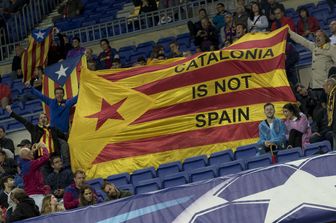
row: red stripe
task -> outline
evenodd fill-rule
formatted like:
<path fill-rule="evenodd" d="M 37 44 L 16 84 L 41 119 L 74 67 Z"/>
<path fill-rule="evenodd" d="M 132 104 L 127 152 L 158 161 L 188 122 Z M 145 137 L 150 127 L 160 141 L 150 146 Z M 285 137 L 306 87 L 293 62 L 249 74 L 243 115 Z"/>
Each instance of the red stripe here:
<path fill-rule="evenodd" d="M 247 105 L 251 105 L 261 103 L 281 101 L 295 101 L 295 98 L 289 86 L 273 88 L 266 88 L 252 89 L 228 93 L 186 102 L 173 105 L 148 111 L 131 124 L 136 124 L 166 118 L 177 116 L 197 113 L 202 112 L 241 106 Z"/>
<path fill-rule="evenodd" d="M 200 53 L 198 54 L 196 54 L 191 57 L 187 58 L 181 60 L 166 64 L 158 65 L 147 66 L 141 67 L 137 67 L 133 69 L 130 69 L 123 71 L 111 74 L 103 75 L 102 77 L 112 81 L 116 81 L 134 76 L 145 73 L 159 70 L 164 69 L 175 66 L 178 64 L 186 62 L 200 55 Z"/>
<path fill-rule="evenodd" d="M 68 99 L 73 97 L 72 86 L 71 80 L 71 76 L 70 76 L 67 78 L 64 88 L 65 86 L 66 95 L 67 93 L 67 99 Z M 69 74 L 71 75 L 73 74 Z"/>
<path fill-rule="evenodd" d="M 286 29 L 271 37 L 267 39 L 257 40 L 252 40 L 236 44 L 237 45 L 233 45 L 226 48 L 224 48 L 230 50 L 235 49 L 240 49 L 259 48 L 263 48 L 272 47 L 277 44 L 284 40 L 287 35 L 288 31 L 287 29 Z"/>
<path fill-rule="evenodd" d="M 259 122 L 251 122 L 249 123 L 242 123 L 217 127 L 211 128 L 206 128 L 185 132 L 168 135 L 153 137 L 154 138 L 141 139 L 106 145 L 102 151 L 93 162 L 93 164 L 114 160 L 122 158 L 131 157 L 174 150 L 181 148 L 188 148 L 221 143 L 258 137 L 258 128 Z"/>
<path fill-rule="evenodd" d="M 44 80 L 43 87 L 44 92 L 43 93 L 45 96 L 50 97 L 49 92 L 49 83 L 48 79 L 49 79 L 47 75 L 44 75 L 44 79 L 42 80 Z M 50 115 L 49 106 L 48 106 L 44 104 L 45 110 L 45 114 L 46 112 L 48 119 L 49 117 L 49 122 L 50 120 Z"/>
<path fill-rule="evenodd" d="M 44 64 L 44 55 L 45 49 L 44 51 L 45 47 L 45 43 L 46 44 L 44 40 L 41 44 L 40 42 L 40 53 L 39 64 L 37 65 L 43 66 Z"/>
<path fill-rule="evenodd" d="M 34 71 L 36 64 L 36 51 L 37 43 L 34 39 L 32 49 L 31 53 L 32 51 L 32 58 L 31 56 L 32 62 L 32 66 L 30 68 L 30 76 L 28 77 L 29 79 L 30 80 Z"/>
<path fill-rule="evenodd" d="M 212 65 L 212 66 L 200 68 L 200 69 L 188 72 L 183 73 L 162 79 L 140 86 L 134 89 L 148 95 L 154 94 L 165 91 L 186 86 L 195 84 L 228 76 L 240 74 L 245 73 L 264 73 L 269 72 L 275 69 L 284 69 L 285 54 L 282 54 L 278 56 L 267 60 L 257 61 L 226 61 Z"/>
<path fill-rule="evenodd" d="M 24 52 L 24 82 L 28 81 L 28 54 L 27 50 L 28 52 L 27 48 Z"/>
<path fill-rule="evenodd" d="M 80 60 L 75 69 L 76 69 L 77 81 L 79 84 L 81 69 L 82 63 L 82 59 L 80 59 Z"/>

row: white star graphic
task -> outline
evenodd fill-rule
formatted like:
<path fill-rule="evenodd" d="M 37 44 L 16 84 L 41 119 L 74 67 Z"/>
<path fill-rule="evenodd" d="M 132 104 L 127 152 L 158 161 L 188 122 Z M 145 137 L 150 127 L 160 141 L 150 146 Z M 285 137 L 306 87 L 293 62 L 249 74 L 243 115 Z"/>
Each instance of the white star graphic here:
<path fill-rule="evenodd" d="M 61 63 L 60 69 L 54 73 L 58 74 L 58 81 L 62 76 L 66 77 L 67 76 L 66 73 L 65 73 L 68 68 L 69 67 L 65 67 L 65 69 Z"/>
<path fill-rule="evenodd" d="M 44 34 L 46 33 L 42 32 L 41 31 L 40 29 L 38 33 L 35 33 L 37 39 L 41 39 L 39 38 L 43 39 L 44 38 Z"/>
<path fill-rule="evenodd" d="M 235 200 L 234 202 L 246 202 L 250 201 L 252 205 L 254 200 L 256 204 L 263 200 L 269 200 L 269 204 L 264 222 L 267 223 L 281 221 L 284 216 L 293 210 L 303 204 L 307 204 L 319 206 L 327 206 L 332 208 L 336 208 L 336 191 L 335 187 L 336 181 L 336 176 L 316 177 L 302 170 L 298 170 L 293 174 L 289 178 L 283 185 Z"/>

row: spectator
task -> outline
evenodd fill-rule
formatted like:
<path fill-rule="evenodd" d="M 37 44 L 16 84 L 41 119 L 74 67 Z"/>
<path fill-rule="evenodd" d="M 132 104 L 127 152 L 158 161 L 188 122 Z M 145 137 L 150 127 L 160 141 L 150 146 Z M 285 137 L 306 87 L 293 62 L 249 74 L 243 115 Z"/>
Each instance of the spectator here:
<path fill-rule="evenodd" d="M 80 46 L 80 39 L 77 37 L 73 37 L 72 41 L 72 45 L 73 49 L 72 49 L 67 53 L 67 57 L 65 58 L 77 57 L 75 56 L 83 55 L 85 52 L 85 48 L 84 48 Z"/>
<path fill-rule="evenodd" d="M 313 40 L 314 38 L 314 33 L 318 30 L 320 29 L 320 25 L 318 21 L 314 16 L 310 16 L 308 10 L 304 7 L 302 7 L 298 9 L 299 19 L 297 23 L 297 33 L 302 36 L 308 39 Z"/>
<path fill-rule="evenodd" d="M 84 185 L 85 179 L 85 172 L 82 170 L 76 170 L 74 174 L 74 183 L 73 183 L 65 189 L 63 200 L 64 200 L 64 205 L 65 209 L 73 209 L 78 207 L 80 203 L 79 204 L 80 190 L 83 185 Z"/>
<path fill-rule="evenodd" d="M 181 52 L 179 48 L 179 44 L 175 41 L 174 41 L 169 44 L 169 45 L 171 53 L 169 57 L 167 58 L 172 58 L 183 57 L 183 52 Z"/>
<path fill-rule="evenodd" d="M 294 31 L 295 30 L 295 26 L 293 20 L 289 17 L 285 17 L 284 14 L 285 13 L 284 8 L 280 6 L 276 6 L 273 10 L 274 18 L 275 18 L 271 26 L 271 31 L 273 31 L 277 29 L 286 25 L 287 25 L 291 28 L 290 29 Z"/>
<path fill-rule="evenodd" d="M 232 14 L 228 12 L 225 15 L 225 25 L 220 31 L 221 39 L 223 43 L 222 47 L 223 46 L 227 46 L 233 43 L 234 38 L 236 34 L 236 28 L 234 23 Z"/>
<path fill-rule="evenodd" d="M 179 1 L 180 0 L 159 0 L 159 10 L 161 10 L 173 7 L 177 5 Z M 159 24 L 163 24 L 171 22 L 173 17 L 173 14 L 170 9 L 166 14 L 165 12 L 163 16 L 162 14 L 159 22 Z M 174 11 L 176 11 L 175 9 Z"/>
<path fill-rule="evenodd" d="M 8 202 L 8 196 L 10 193 L 15 187 L 15 185 L 14 176 L 8 175 L 3 177 L 2 176 L 1 183 L 1 188 L 3 189 L 1 193 L 0 194 L 0 207 L 3 209 L 7 209 L 9 205 Z"/>
<path fill-rule="evenodd" d="M 47 105 L 49 106 L 50 112 L 50 127 L 52 127 L 60 129 L 65 135 L 68 133 L 69 127 L 69 121 L 70 111 L 73 105 L 77 103 L 78 96 L 76 96 L 70 99 L 65 100 L 64 97 L 64 89 L 60 87 L 56 87 L 54 91 L 55 97 L 56 98 L 52 99 L 44 95 L 40 92 L 33 88 L 32 89 L 32 93 L 35 95 L 42 101 Z M 30 84 L 25 86 L 30 87 Z"/>
<path fill-rule="evenodd" d="M 35 67 L 33 75 L 30 81 L 30 85 L 39 91 L 42 91 L 42 76 L 44 75 L 44 71 L 42 66 L 37 66 L 39 67 Z"/>
<path fill-rule="evenodd" d="M 97 196 L 94 191 L 90 186 L 86 185 L 82 186 L 80 193 L 79 204 L 80 208 L 81 207 L 87 206 L 95 204 L 102 202 Z"/>
<path fill-rule="evenodd" d="M 92 60 L 97 61 L 97 57 L 94 53 L 92 49 L 93 48 L 86 48 L 85 53 L 87 60 L 88 61 Z"/>
<path fill-rule="evenodd" d="M 64 37 L 55 26 L 52 30 L 52 35 L 51 44 L 48 53 L 48 58 L 47 62 L 48 66 L 58 62 L 61 60 L 65 59 L 67 53 L 65 44 Z"/>
<path fill-rule="evenodd" d="M 152 12 L 158 10 L 157 3 L 156 5 L 156 0 L 141 0 L 140 7 L 139 15 L 140 13 L 140 15 L 145 13 Z"/>
<path fill-rule="evenodd" d="M 10 87 L 4 84 L 1 84 L 0 82 L 0 96 L 1 106 L 3 109 L 9 104 L 11 96 L 11 92 Z M 1 132 L 0 134 L 0 141 L 1 139 Z M 1 141 L 0 143 L 1 145 Z"/>
<path fill-rule="evenodd" d="M 164 54 L 164 47 L 161 45 L 155 45 L 155 47 L 154 45 L 150 56 L 150 60 L 158 59 L 158 58 L 160 54 Z"/>
<path fill-rule="evenodd" d="M 271 103 L 266 103 L 264 106 L 264 113 L 266 116 L 266 120 L 262 121 L 259 125 L 259 135 L 260 139 L 257 144 L 258 144 L 259 148 L 259 154 L 260 154 L 271 151 L 272 150 L 279 149 L 283 149 L 286 142 L 286 127 L 282 120 L 277 118 L 274 116 L 275 112 L 275 108 L 273 104 Z"/>
<path fill-rule="evenodd" d="M 32 148 L 32 144 L 28 139 L 25 139 L 21 140 L 21 141 L 17 146 L 19 149 L 23 148 L 23 147 L 31 149 Z"/>
<path fill-rule="evenodd" d="M 217 30 L 220 30 L 223 26 L 224 28 L 225 22 L 225 14 L 229 11 L 225 10 L 225 5 L 222 3 L 217 3 L 216 7 L 217 13 L 213 18 L 212 23 L 213 21 L 213 24 Z"/>
<path fill-rule="evenodd" d="M 31 136 L 31 141 L 33 144 L 41 142 L 41 141 L 49 145 L 48 148 L 50 154 L 54 154 L 62 155 L 64 164 L 65 163 L 66 166 L 70 166 L 70 162 L 69 147 L 66 141 L 67 139 L 63 132 L 58 129 L 54 127 L 50 127 L 49 124 L 47 115 L 44 113 L 40 113 L 38 123 L 37 125 L 32 124 L 32 123 L 21 116 L 12 111 L 11 107 L 7 105 L 6 109 L 10 116 L 19 122 L 23 124 L 30 134 Z M 49 142 L 51 143 L 46 143 Z"/>
<path fill-rule="evenodd" d="M 15 188 L 10 195 L 12 200 L 13 200 L 16 205 L 16 207 L 9 219 L 10 223 L 11 222 L 22 220 L 40 215 L 39 209 L 36 205 L 33 199 L 29 197 L 28 196 L 24 190 L 19 188 Z"/>
<path fill-rule="evenodd" d="M 336 104 L 335 99 L 336 101 L 336 82 L 335 78 L 330 78 L 325 81 L 325 82 L 323 86 L 326 93 L 328 95 L 327 110 L 328 126 L 329 130 L 326 134 L 325 138 L 327 138 L 330 142 L 331 140 L 332 148 L 336 148 L 336 107 L 335 109 Z"/>
<path fill-rule="evenodd" d="M 208 16 L 206 10 L 204 8 L 200 8 L 202 9 L 199 9 L 198 14 L 199 12 L 199 21 L 198 21 L 194 23 L 190 21 L 187 23 L 190 34 L 190 36 L 194 39 L 195 39 L 198 32 L 198 31 L 202 29 L 202 25 L 201 23 L 202 19 L 208 18 Z"/>
<path fill-rule="evenodd" d="M 242 5 L 238 4 L 236 7 L 236 10 L 234 14 L 234 23 L 237 27 L 237 24 L 245 24 L 243 25 L 247 26 L 248 15 L 245 10 L 245 7 Z"/>
<path fill-rule="evenodd" d="M 42 203 L 41 214 L 42 215 L 46 215 L 51 213 L 63 211 L 65 210 L 63 205 L 57 201 L 57 198 L 53 195 L 46 195 L 43 199 Z"/>
<path fill-rule="evenodd" d="M 110 69 L 112 66 L 113 60 L 115 56 L 115 54 L 112 49 L 110 45 L 108 40 L 107 39 L 103 39 L 100 41 L 100 45 L 103 51 L 99 54 L 97 59 L 98 61 L 98 68 L 101 69 Z"/>
<path fill-rule="evenodd" d="M 251 11 L 250 7 L 246 4 L 245 0 L 237 0 L 237 4 L 235 5 L 243 6 L 244 7 L 244 11 L 249 15 Z"/>
<path fill-rule="evenodd" d="M 286 53 L 285 66 L 286 74 L 289 82 L 292 87 L 296 86 L 296 85 L 298 82 L 298 78 L 296 65 L 298 64 L 300 56 L 299 55 L 299 54 L 295 48 L 291 43 L 288 42 L 287 41 L 285 55 Z"/>
<path fill-rule="evenodd" d="M 314 120 L 316 118 L 312 118 L 314 113 L 317 111 L 315 111 L 316 109 L 318 110 L 322 107 L 321 100 L 322 95 L 318 95 L 318 92 L 314 91 L 311 90 L 313 89 L 308 89 L 303 85 L 299 83 L 295 86 L 295 91 L 297 94 L 297 98 L 300 103 L 300 105 L 299 107 L 302 112 Z"/>
<path fill-rule="evenodd" d="M 265 32 L 269 24 L 268 23 L 267 17 L 263 15 L 259 5 L 257 2 L 252 2 L 251 5 L 251 12 L 249 17 L 247 21 L 247 26 L 248 32 Z"/>
<path fill-rule="evenodd" d="M 336 47 L 330 44 L 330 40 L 328 36 L 322 30 L 318 30 L 315 35 L 315 43 L 304 38 L 291 30 L 289 30 L 290 38 L 297 43 L 302 45 L 312 51 L 312 88 L 322 88 L 324 81 L 327 77 L 329 69 L 336 63 Z"/>
<path fill-rule="evenodd" d="M 10 150 L 14 155 L 15 151 L 14 144 L 12 140 L 6 137 L 5 138 L 6 134 L 5 129 L 2 127 L 0 127 L 0 148 L 4 148 Z"/>
<path fill-rule="evenodd" d="M 102 186 L 102 190 L 106 193 L 107 197 L 107 200 L 113 200 L 122 198 L 132 196 L 133 194 L 131 192 L 127 191 L 120 190 L 113 184 L 106 181 L 105 180 Z"/>
<path fill-rule="evenodd" d="M 37 143 L 39 144 L 34 144 L 32 150 L 25 147 L 21 149 L 19 153 L 20 159 L 20 167 L 21 173 L 23 177 L 24 183 L 24 189 L 27 194 L 32 198 L 33 198 L 37 206 L 41 208 L 43 196 L 48 192 L 48 187 L 45 186 L 44 179 L 41 171 L 41 167 L 47 163 L 49 158 L 49 154 L 46 146 L 42 143 Z M 34 151 L 39 151 L 42 155 L 40 158 L 34 159 Z"/>
<path fill-rule="evenodd" d="M 245 24 L 243 23 L 238 23 L 236 26 L 236 35 L 234 39 L 234 41 L 238 40 L 239 39 L 246 34 L 247 30 L 247 28 Z"/>
<path fill-rule="evenodd" d="M 80 15 L 82 12 L 84 7 L 81 1 L 82 0 L 67 0 L 58 10 L 59 13 L 63 15 L 64 18 L 71 18 Z"/>
<path fill-rule="evenodd" d="M 55 155 L 50 158 L 51 167 L 53 168 L 53 172 L 48 175 L 46 179 L 46 184 L 48 184 L 49 185 L 51 189 L 53 194 L 58 198 L 62 198 L 64 194 L 64 189 L 72 183 L 73 177 L 71 170 L 63 168 L 63 164 L 60 156 Z"/>
<path fill-rule="evenodd" d="M 4 150 L 0 150 L 0 176 L 2 176 L 2 177 L 6 175 L 13 175 L 13 176 L 17 174 L 17 165 L 16 161 L 12 158 L 7 157 L 7 155 L 5 151 Z M 12 156 L 13 158 L 13 153 Z"/>
<path fill-rule="evenodd" d="M 21 59 L 24 52 L 24 48 L 22 46 L 18 45 L 16 45 L 15 48 L 15 56 L 13 57 L 12 66 L 12 71 L 11 75 L 12 79 L 22 78 L 23 76 L 21 68 Z"/>
<path fill-rule="evenodd" d="M 277 7 L 281 7 L 285 12 L 285 8 L 283 4 L 279 3 L 275 0 L 261 0 L 261 8 L 264 13 L 266 16 L 267 17 L 269 26 L 271 26 L 275 20 L 274 11 L 274 9 Z"/>
<path fill-rule="evenodd" d="M 332 20 L 334 21 L 331 21 L 330 26 L 329 24 L 331 34 L 332 34 L 330 37 L 331 43 L 332 45 L 336 45 L 336 20 Z"/>
<path fill-rule="evenodd" d="M 205 51 L 214 50 L 218 49 L 218 35 L 217 31 L 211 24 L 208 18 L 204 18 L 201 20 L 202 28 L 197 32 L 195 40 L 195 45 L 200 47 L 200 48 L 203 52 Z"/>
<path fill-rule="evenodd" d="M 87 65 L 88 69 L 92 71 L 96 71 L 97 69 L 97 64 L 95 60 L 91 59 L 92 60 L 87 60 Z"/>
<path fill-rule="evenodd" d="M 303 113 L 300 113 L 298 108 L 294 104 L 288 103 L 283 106 L 283 112 L 286 119 L 285 123 L 286 127 L 286 138 L 288 141 L 288 148 L 301 147 L 306 146 L 304 145 L 309 144 L 309 139 L 311 135 L 311 130 L 308 119 L 307 118 Z"/>

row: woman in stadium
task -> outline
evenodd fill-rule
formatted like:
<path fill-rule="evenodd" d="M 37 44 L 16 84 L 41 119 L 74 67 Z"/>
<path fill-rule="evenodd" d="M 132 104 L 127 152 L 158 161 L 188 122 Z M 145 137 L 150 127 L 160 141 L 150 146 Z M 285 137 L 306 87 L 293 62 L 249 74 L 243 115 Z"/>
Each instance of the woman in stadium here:
<path fill-rule="evenodd" d="M 309 143 L 309 139 L 311 135 L 311 130 L 308 119 L 307 118 L 304 114 L 299 111 L 298 107 L 294 104 L 288 103 L 283 106 L 283 113 L 286 119 L 285 121 L 286 131 L 286 138 L 288 141 L 288 148 L 300 147 L 304 146 Z"/>
<path fill-rule="evenodd" d="M 80 195 L 80 205 L 78 206 L 82 207 L 91 205 L 96 204 L 101 202 L 97 197 L 95 193 L 91 187 L 87 185 L 84 185 L 81 190 Z"/>
<path fill-rule="evenodd" d="M 42 203 L 41 213 L 42 215 L 49 214 L 55 212 L 57 212 L 65 210 L 64 206 L 58 202 L 56 197 L 53 195 L 46 195 L 43 200 Z"/>

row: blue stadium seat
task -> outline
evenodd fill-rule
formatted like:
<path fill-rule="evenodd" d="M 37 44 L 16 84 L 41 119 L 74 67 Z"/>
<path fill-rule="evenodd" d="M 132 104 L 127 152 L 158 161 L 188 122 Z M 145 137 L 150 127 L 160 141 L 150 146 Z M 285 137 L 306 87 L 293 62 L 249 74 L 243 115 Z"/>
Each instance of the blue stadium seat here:
<path fill-rule="evenodd" d="M 219 152 L 216 152 L 211 154 L 208 160 L 210 166 L 211 165 L 218 165 L 222 163 L 229 162 L 233 160 L 233 153 L 231 149 L 227 149 Z"/>
<path fill-rule="evenodd" d="M 36 99 L 34 100 L 33 100 L 25 102 L 25 109 L 26 111 L 30 111 L 31 113 L 40 112 L 43 110 L 42 107 L 42 106 L 41 102 L 37 99 Z"/>
<path fill-rule="evenodd" d="M 214 166 L 207 166 L 209 167 L 200 168 L 189 172 L 190 182 L 193 182 L 207 180 L 212 179 L 216 177 L 217 177 L 217 168 Z"/>
<path fill-rule="evenodd" d="M 133 54 L 129 57 L 129 62 L 131 65 L 137 62 L 137 59 L 140 57 L 144 57 L 146 60 L 147 56 L 146 53 L 142 52 L 138 52 Z"/>
<path fill-rule="evenodd" d="M 277 159 L 278 163 L 283 163 L 297 160 L 301 158 L 302 156 L 302 149 L 300 147 L 297 147 L 293 148 L 284 150 L 280 150 L 277 155 Z"/>
<path fill-rule="evenodd" d="M 325 152 L 331 151 L 331 145 L 329 141 L 326 140 L 324 141 L 310 144 L 305 146 L 303 152 L 304 150 L 304 156 L 309 156 L 317 154 L 320 152 L 327 153 Z"/>
<path fill-rule="evenodd" d="M 101 190 L 101 188 L 103 184 L 103 179 L 101 178 L 98 178 L 94 179 L 86 181 L 86 184 L 90 185 L 92 187 L 96 190 Z"/>
<path fill-rule="evenodd" d="M 106 180 L 111 183 L 115 184 L 118 187 L 122 185 L 125 185 L 130 183 L 130 177 L 129 173 L 125 173 L 127 172 L 123 173 L 112 175 L 108 177 L 107 178 Z"/>
<path fill-rule="evenodd" d="M 256 168 L 269 166 L 272 165 L 272 155 L 269 153 L 254 157 L 252 157 L 245 160 L 246 164 L 246 168 L 248 169 L 252 169 Z"/>
<path fill-rule="evenodd" d="M 181 172 L 176 174 L 170 175 L 168 175 L 162 178 L 162 186 L 163 188 L 167 188 L 176 186 L 183 185 L 189 183 L 189 178 L 187 173 L 185 172 Z"/>
<path fill-rule="evenodd" d="M 312 10 L 315 8 L 315 4 L 313 3 L 309 3 L 307 4 L 298 6 L 298 8 L 303 7 L 305 7 L 311 15 Z"/>
<path fill-rule="evenodd" d="M 179 173 L 181 170 L 182 169 L 180 161 L 175 161 L 177 162 L 174 162 L 162 164 L 158 167 L 157 172 L 157 176 L 162 178 L 163 177 L 177 173 Z"/>
<path fill-rule="evenodd" d="M 24 109 L 23 106 L 22 106 L 18 103 L 19 104 L 14 103 L 16 104 L 12 104 L 12 106 L 11 106 L 13 111 L 18 114 L 21 115 L 28 113 L 29 113 L 29 111 Z"/>
<path fill-rule="evenodd" d="M 95 189 L 97 196 L 103 201 L 107 200 L 107 194 L 103 191 L 100 189 Z"/>
<path fill-rule="evenodd" d="M 117 188 L 120 190 L 128 191 L 134 194 L 134 186 L 131 184 L 125 184 L 127 185 L 122 185 Z"/>
<path fill-rule="evenodd" d="M 226 176 L 226 175 L 238 173 L 244 170 L 245 168 L 244 162 L 241 160 L 236 160 L 234 161 L 233 161 L 221 164 L 217 166 L 218 172 L 218 176 Z"/>
<path fill-rule="evenodd" d="M 154 167 L 148 167 L 150 168 L 146 168 L 134 171 L 131 175 L 130 178 L 132 184 L 134 185 L 138 182 L 144 180 L 155 178 L 156 176 Z"/>
<path fill-rule="evenodd" d="M 10 121 L 8 122 L 6 128 L 5 126 L 7 132 L 8 131 L 12 131 L 20 129 L 24 129 L 23 123 L 22 125 L 20 122 L 19 122 L 15 120 Z"/>
<path fill-rule="evenodd" d="M 136 195 L 137 194 L 143 193 L 150 192 L 161 189 L 161 183 L 160 178 L 156 178 L 152 179 L 140 181 L 134 185 Z"/>
<path fill-rule="evenodd" d="M 205 167 L 207 164 L 207 156 L 205 155 L 200 155 L 202 156 L 197 156 L 188 158 L 184 160 L 183 165 L 183 170 L 186 171 L 190 171 L 199 168 Z"/>
<path fill-rule="evenodd" d="M 247 145 L 238 147 L 237 148 L 234 155 L 235 159 L 244 159 L 250 157 L 254 157 L 256 155 L 257 151 L 257 144 L 249 144 L 251 145 Z"/>
<path fill-rule="evenodd" d="M 95 25 L 96 23 L 96 22 L 93 17 L 92 20 L 88 21 L 83 21 L 81 24 L 82 27 Z"/>

